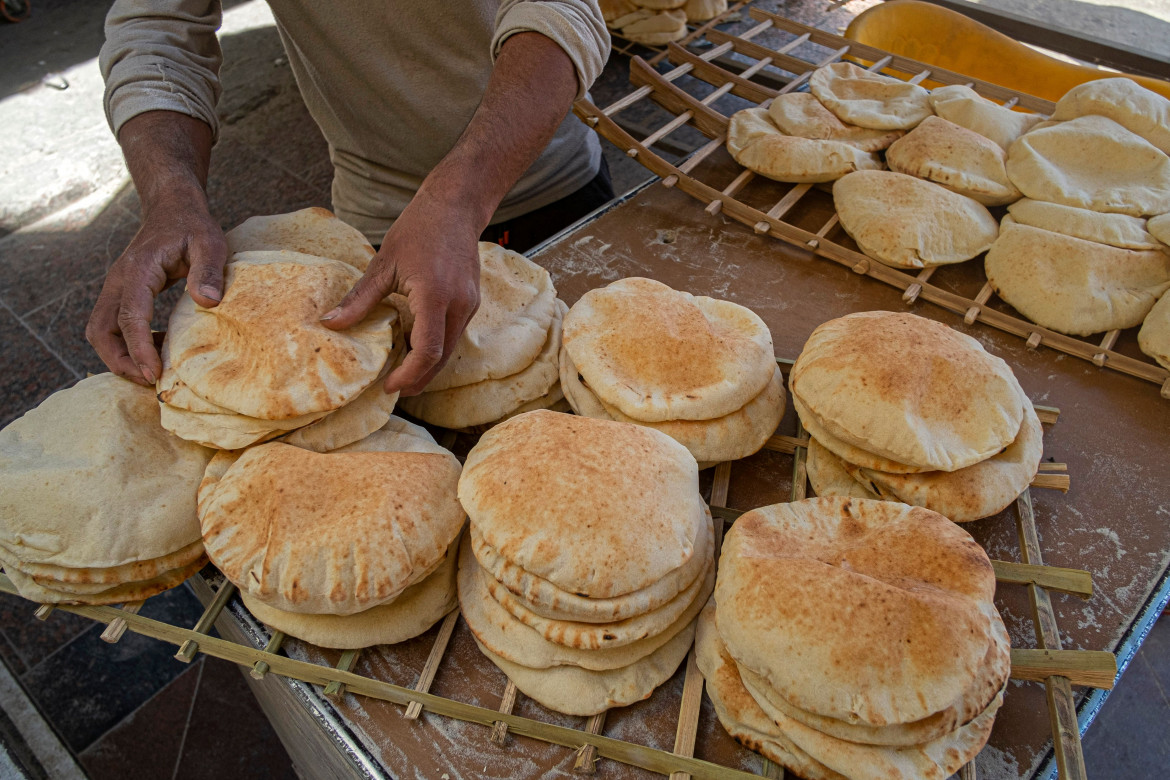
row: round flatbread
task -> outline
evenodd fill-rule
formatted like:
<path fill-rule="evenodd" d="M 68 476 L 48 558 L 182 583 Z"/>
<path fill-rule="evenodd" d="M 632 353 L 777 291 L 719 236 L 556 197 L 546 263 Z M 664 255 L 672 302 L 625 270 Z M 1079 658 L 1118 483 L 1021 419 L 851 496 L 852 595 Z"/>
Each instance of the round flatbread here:
<path fill-rule="evenodd" d="M 725 536 L 716 591 L 718 629 L 738 664 L 759 674 L 777 693 L 798 708 L 823 716 L 875 726 L 915 722 L 947 708 L 972 689 L 994 637 L 984 610 L 993 603 L 996 576 L 984 550 L 964 531 L 936 512 L 889 502 L 841 498 L 818 498 L 756 509 L 740 517 Z"/>
<path fill-rule="evenodd" d="M 850 172 L 865 169 L 879 169 L 884 167 L 876 154 L 864 151 L 852 144 L 843 141 L 811 139 L 783 134 L 770 119 L 766 110 L 761 108 L 742 109 L 732 116 L 729 123 L 727 148 L 732 157 L 741 165 L 765 177 L 784 182 L 813 183 L 833 181 Z"/>
<path fill-rule="evenodd" d="M 1138 343 L 1143 352 L 1153 358 L 1164 367 L 1170 369 L 1170 296 L 1163 295 L 1146 316 L 1138 335 Z"/>
<path fill-rule="evenodd" d="M 121 604 L 141 601 L 178 586 L 206 565 L 206 556 L 201 556 L 191 563 L 146 581 L 121 583 L 95 593 L 75 593 L 39 584 L 8 561 L 4 561 L 5 572 L 22 597 L 39 603 L 50 604 L 79 604 L 98 605 Z"/>
<path fill-rule="evenodd" d="M 1170 157 L 1144 139 L 1105 116 L 1090 115 L 1035 129 L 1022 136 L 1009 147 L 1006 170 L 1011 180 L 1028 198 L 1109 213 L 1119 213 L 1137 217 L 1170 212 Z"/>
<path fill-rule="evenodd" d="M 1147 220 L 1122 214 L 1111 214 L 1029 199 L 1022 199 L 1008 206 L 1009 218 L 1016 223 L 1119 248 L 1140 250 L 1163 249 L 1162 243 L 1146 229 Z"/>
<path fill-rule="evenodd" d="M 988 280 L 998 295 L 1033 322 L 1061 333 L 1081 336 L 1140 325 L 1159 297 L 1170 287 L 1170 255 L 1160 250 L 1141 251 L 1121 249 L 1019 224 L 1007 224 L 985 257 L 985 268 Z"/>
<path fill-rule="evenodd" d="M 832 443 L 809 423 L 813 420 L 833 437 L 894 462 L 926 470 L 954 471 L 990 458 L 1016 439 L 1023 417 L 1023 394 L 1009 366 L 1001 359 L 988 354 L 977 340 L 935 321 L 907 313 L 863 312 L 832 320 L 819 326 L 808 339 L 790 374 L 791 391 L 799 414 L 811 434 L 832 450 Z"/>
<path fill-rule="evenodd" d="M 379 303 L 362 322 L 345 331 L 329 331 L 319 319 L 334 307 L 361 277 L 360 271 L 342 262 L 286 251 L 259 251 L 236 254 L 225 269 L 224 299 L 214 309 L 199 308 L 188 295 L 180 299 L 170 319 L 168 333 L 171 366 L 178 377 L 193 393 L 213 404 L 245 416 L 267 420 L 284 420 L 338 409 L 379 378 L 391 354 L 397 311 Z"/>
<path fill-rule="evenodd" d="M 809 80 L 809 88 L 813 95 L 842 121 L 860 127 L 887 130 L 910 130 L 933 113 L 929 100 L 929 92 L 920 86 L 865 70 L 851 63 L 839 62 L 815 70 Z"/>
<path fill-rule="evenodd" d="M 97 593 L 123 583 L 140 582 L 156 578 L 176 569 L 183 568 L 206 558 L 201 538 L 184 547 L 162 557 L 110 567 L 69 568 L 48 564 L 21 561 L 15 552 L 0 544 L 0 559 L 9 561 L 41 585 L 66 592 Z"/>
<path fill-rule="evenodd" d="M 1006 151 L 1012 142 L 1045 118 L 1041 115 L 1021 112 L 1006 108 L 983 97 L 966 85 L 948 85 L 935 88 L 930 94 L 929 101 L 937 116 L 989 139 Z"/>
<path fill-rule="evenodd" d="M 868 452 L 838 439 L 821 426 L 817 420 L 799 400 L 793 397 L 793 405 L 803 426 L 809 434 L 827 454 L 831 454 L 841 461 L 874 469 L 889 473 L 910 474 L 928 472 L 930 468 L 910 466 Z M 877 496 L 859 496 L 857 497 L 877 498 Z M 844 495 L 844 493 L 832 493 L 832 495 Z"/>
<path fill-rule="evenodd" d="M 261 250 L 286 250 L 339 261 L 350 265 L 365 273 L 376 251 L 361 232 L 345 223 L 328 210 L 320 207 L 311 207 L 287 214 L 251 217 L 225 234 L 229 256 L 242 252 Z"/>
<path fill-rule="evenodd" d="M 459 485 L 459 498 L 483 540 L 512 563 L 566 591 L 590 598 L 610 598 L 644 589 L 686 563 L 694 553 L 704 507 L 699 496 L 697 464 L 687 450 L 664 434 L 639 426 L 535 410 L 507 421 L 488 431 L 468 455 Z"/>
<path fill-rule="evenodd" d="M 685 12 L 679 8 L 686 0 L 664 0 L 669 4 L 674 4 L 667 10 L 654 10 L 650 8 L 641 8 L 612 22 L 611 28 L 617 30 L 619 35 L 633 42 L 649 46 L 659 46 L 685 37 L 687 31 L 686 24 L 687 20 Z"/>
<path fill-rule="evenodd" d="M 926 179 L 988 206 L 1005 205 L 1023 196 L 1009 178 L 1005 166 L 1006 154 L 1002 148 L 983 136 L 939 117 L 928 117 L 911 132 L 891 145 L 886 154 L 886 161 L 891 170 Z"/>
<path fill-rule="evenodd" d="M 852 145 L 865 152 L 877 152 L 885 149 L 905 133 L 901 130 L 878 130 L 845 124 L 813 95 L 805 92 L 790 92 L 776 96 L 768 107 L 767 114 L 772 123 L 785 135 L 811 139 L 841 142 Z"/>
<path fill-rule="evenodd" d="M 1170 213 L 1149 218 L 1147 225 L 1148 231 L 1164 245 L 1170 245 Z"/>
<path fill-rule="evenodd" d="M 57 392 L 0 431 L 0 544 L 18 561 L 81 570 L 129 567 L 166 558 L 198 542 L 199 530 L 195 510 L 195 491 L 213 451 L 176 437 L 160 426 L 158 404 L 151 390 L 108 373 L 85 378 L 72 387 Z"/>
<path fill-rule="evenodd" d="M 1164 153 L 1170 156 L 1170 99 L 1141 86 L 1132 80 L 1124 77 L 1098 79 L 1083 83 L 1072 88 L 1057 102 L 1052 119 L 1057 120 L 1069 120 L 1088 115 L 1097 115 L 1107 117 L 1144 139 Z"/>
<path fill-rule="evenodd" d="M 827 449 L 815 438 L 810 438 L 806 462 L 807 476 L 817 497 L 839 496 L 863 499 L 880 499 L 881 496 L 853 478 L 840 458 Z"/>
<path fill-rule="evenodd" d="M 776 368 L 771 335 L 765 323 L 754 312 L 738 304 L 676 291 L 661 283 L 645 278 L 627 278 L 584 294 L 565 316 L 564 346 L 580 374 L 599 399 L 632 418 L 646 422 L 663 422 L 671 420 L 709 420 L 736 412 L 761 393 L 772 379 Z"/>
<path fill-rule="evenodd" d="M 901 268 L 923 268 L 965 261 L 987 250 L 998 235 L 998 223 L 986 208 L 975 200 L 928 181 L 893 171 L 858 171 L 839 179 L 833 186 L 834 203 L 842 226 L 865 254 L 884 263 Z"/>

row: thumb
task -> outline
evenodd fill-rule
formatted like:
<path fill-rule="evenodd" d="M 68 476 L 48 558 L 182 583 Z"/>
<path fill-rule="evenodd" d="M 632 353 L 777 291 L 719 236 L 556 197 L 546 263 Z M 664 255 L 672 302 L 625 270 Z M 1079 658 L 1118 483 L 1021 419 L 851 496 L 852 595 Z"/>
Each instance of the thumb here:
<path fill-rule="evenodd" d="M 187 255 L 189 266 L 187 278 L 187 290 L 196 303 L 205 308 L 215 307 L 221 301 L 223 293 L 223 271 L 226 260 L 226 242 L 221 232 L 194 238 L 190 241 L 187 248 Z"/>
<path fill-rule="evenodd" d="M 390 291 L 391 285 L 375 272 L 367 272 L 351 289 L 337 306 L 321 318 L 322 324 L 333 330 L 342 330 L 352 327 L 364 319 L 369 313 Z"/>

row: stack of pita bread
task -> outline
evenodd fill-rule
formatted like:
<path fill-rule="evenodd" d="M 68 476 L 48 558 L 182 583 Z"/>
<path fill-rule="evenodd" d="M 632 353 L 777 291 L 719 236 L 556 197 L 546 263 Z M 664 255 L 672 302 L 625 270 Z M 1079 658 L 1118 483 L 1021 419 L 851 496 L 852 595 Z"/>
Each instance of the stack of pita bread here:
<path fill-rule="evenodd" d="M 1010 641 L 993 600 L 996 579 L 987 555 L 969 535 L 934 512 L 901 504 L 844 498 L 819 498 L 761 508 L 741 516 L 728 532 L 722 549 L 715 598 L 700 616 L 696 642 L 697 661 L 720 722 L 735 739 L 809 780 L 944 780 L 973 758 L 987 742 L 1010 670 Z"/>
<path fill-rule="evenodd" d="M 611 31 L 627 40 L 649 46 L 660 46 L 683 39 L 687 33 L 687 22 L 705 22 L 727 10 L 727 0 L 601 0 L 600 4 L 604 20 Z"/>
<path fill-rule="evenodd" d="M 1143 352 L 1152 357 L 1164 367 L 1170 368 L 1170 297 L 1163 295 L 1146 316 L 1138 336 L 1138 343 Z M 1147 226 L 1150 233 L 1163 244 L 1170 246 L 1170 213 L 1149 219 Z"/>
<path fill-rule="evenodd" d="M 235 449 L 282 436 L 357 404 L 332 424 L 334 445 L 355 441 L 386 423 L 398 396 L 384 394 L 379 383 L 403 349 L 396 332 L 397 311 L 381 303 L 361 323 L 343 332 L 329 331 L 319 320 L 358 282 L 374 251 L 360 234 L 321 208 L 291 214 L 250 219 L 227 235 L 231 261 L 226 265 L 224 298 L 216 308 L 202 309 L 186 294 L 176 305 L 162 349 L 163 372 L 157 386 L 163 426 L 183 438 L 220 449 Z"/>
<path fill-rule="evenodd" d="M 691 454 L 669 437 L 648 428 L 537 410 L 509 420 L 487 432 L 469 454 L 459 484 L 459 497 L 470 518 L 470 531 L 460 555 L 458 590 L 462 613 L 480 648 L 525 694 L 555 711 L 587 716 L 645 699 L 678 668 L 693 640 L 693 621 L 714 587 L 713 530 L 710 513 L 699 495 L 697 470 Z"/>
<path fill-rule="evenodd" d="M 209 558 L 238 589 L 245 605 L 260 620 L 275 629 L 323 647 L 347 649 L 399 642 L 421 634 L 455 607 L 456 551 L 465 516 L 455 496 L 460 467 L 453 455 L 437 445 L 425 430 L 393 416 L 383 428 L 355 443 L 322 453 L 278 442 L 264 443 L 240 452 L 220 451 L 210 462 L 198 491 L 198 516 Z"/>
<path fill-rule="evenodd" d="M 401 399 L 400 409 L 427 423 L 456 430 L 479 430 L 523 412 L 540 409 L 568 410 L 559 383 L 558 355 L 560 350 L 562 321 L 568 306 L 558 299 L 548 272 L 520 254 L 491 243 L 480 242 L 480 306 L 460 337 L 449 361 L 418 396 Z"/>
<path fill-rule="evenodd" d="M 1140 325 L 1170 284 L 1170 255 L 1145 218 L 1170 212 L 1170 101 L 1124 77 L 1087 82 L 1072 89 L 1058 102 L 1051 121 L 1038 124 L 1009 144 L 1006 170 L 1011 181 L 1029 199 L 1013 204 L 984 263 L 989 282 L 999 295 L 1031 321 L 1059 332 L 1081 336 Z M 1158 346 L 1142 347 L 1157 358 Z"/>
<path fill-rule="evenodd" d="M 139 601 L 176 586 L 207 563 L 194 507 L 196 488 L 213 451 L 174 436 L 160 426 L 158 405 L 150 390 L 108 373 L 91 377 L 53 395 L 0 432 L 0 562 L 22 596 L 43 603 L 110 604 Z"/>
<path fill-rule="evenodd" d="M 1012 503 L 1037 474 L 1043 450 L 1043 432 L 1035 411 L 1006 362 L 987 353 L 979 342 L 939 323 L 906 313 L 866 312 L 831 320 L 814 330 L 792 369 L 789 380 L 794 405 L 810 438 L 808 476 L 817 495 L 885 499 L 925 507 L 961 523 L 997 514 Z"/>
<path fill-rule="evenodd" d="M 748 308 L 726 301 L 679 292 L 659 282 L 635 276 L 586 293 L 566 314 L 560 362 L 562 388 L 573 410 L 580 415 L 637 424 L 661 431 L 686 447 L 703 468 L 716 463 L 743 458 L 760 450 L 779 424 L 785 408 L 783 381 L 775 360 L 770 332 L 764 322 Z"/>

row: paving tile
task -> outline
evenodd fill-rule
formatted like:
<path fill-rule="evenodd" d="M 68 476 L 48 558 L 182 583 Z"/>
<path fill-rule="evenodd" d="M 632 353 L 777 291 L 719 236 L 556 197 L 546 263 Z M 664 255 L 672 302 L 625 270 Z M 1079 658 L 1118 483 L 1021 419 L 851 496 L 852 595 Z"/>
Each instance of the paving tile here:
<path fill-rule="evenodd" d="M 129 775 L 145 778 L 170 778 L 178 762 L 204 659 L 200 659 L 138 709 L 80 754 L 79 758 L 92 780 L 123 780 Z"/>
<path fill-rule="evenodd" d="M 94 625 L 93 621 L 62 611 L 54 611 L 44 622 L 34 617 L 36 607 L 34 603 L 20 597 L 0 592 L 0 627 L 9 645 L 20 658 L 26 670 L 45 660 L 54 652 Z M 14 669 L 19 675 L 24 672 Z"/>
<path fill-rule="evenodd" d="M 77 225 L 75 215 L 53 216 L 0 240 L 0 296 L 17 315 L 23 315 L 64 295 L 73 286 L 103 276 L 108 266 L 116 259 L 138 230 L 138 219 L 119 205 L 106 205 L 90 222 L 88 216 Z"/>
<path fill-rule="evenodd" d="M 4 627 L 0 624 L 0 663 L 3 663 L 12 674 L 16 676 L 22 675 L 27 669 L 27 667 L 23 660 L 4 634 L 2 628 Z"/>
<path fill-rule="evenodd" d="M 30 332 L 8 310 L 0 309 L 0 366 L 5 366 L 0 378 L 0 428 L 42 401 L 53 392 L 76 381 L 77 377 L 71 370 L 34 338 Z"/>
<path fill-rule="evenodd" d="M 281 167 L 306 183 L 328 192 L 332 178 L 332 166 L 329 156 L 327 143 L 295 87 L 280 95 L 232 127 L 230 132 L 252 148 L 262 157 Z"/>
<path fill-rule="evenodd" d="M 28 672 L 23 679 L 26 688 L 41 710 L 74 752 L 83 751 L 185 671 L 188 666 L 174 659 L 175 646 L 129 632 L 116 644 L 108 644 L 101 640 L 99 627 L 95 624 L 72 642 Z M 199 613 L 197 599 L 184 588 L 177 588 L 148 600 L 142 614 L 189 626 Z"/>
<path fill-rule="evenodd" d="M 291 761 L 243 678 L 240 668 L 228 662 L 213 658 L 207 658 L 192 712 L 183 752 L 175 780 L 200 780 L 211 777 L 247 777 L 251 780 L 296 780 Z"/>

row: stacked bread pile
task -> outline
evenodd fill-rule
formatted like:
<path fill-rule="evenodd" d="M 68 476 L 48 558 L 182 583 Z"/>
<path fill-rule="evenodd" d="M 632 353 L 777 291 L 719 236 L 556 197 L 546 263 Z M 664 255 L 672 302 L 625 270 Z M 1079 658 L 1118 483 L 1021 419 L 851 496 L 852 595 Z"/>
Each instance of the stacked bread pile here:
<path fill-rule="evenodd" d="M 660 46 L 684 38 L 687 33 L 687 22 L 706 22 L 727 10 L 727 0 L 602 0 L 600 4 L 604 20 L 611 31 L 627 40 L 649 46 Z"/>
<path fill-rule="evenodd" d="M 1014 204 L 984 262 L 988 279 L 997 293 L 1026 317 L 1043 326 L 1066 334 L 1083 335 L 1140 325 L 1170 284 L 1170 255 L 1146 217 L 1166 214 L 1170 209 L 1170 101 L 1124 77 L 1087 82 L 1072 89 L 1057 103 L 1051 122 L 1040 123 L 1014 141 L 1008 149 L 1007 170 L 1012 181 L 1028 199 Z M 1170 351 L 1170 344 L 1154 335 L 1142 347 L 1154 357 Z"/>
<path fill-rule="evenodd" d="M 1138 335 L 1138 342 L 1142 351 L 1154 358 L 1164 367 L 1170 368 L 1170 297 L 1163 295 L 1153 307 L 1145 319 Z M 1170 213 L 1149 219 L 1147 226 L 1149 232 L 1164 245 L 1170 246 Z"/>
<path fill-rule="evenodd" d="M 236 250 L 225 268 L 223 300 L 215 308 L 203 309 L 186 295 L 176 304 L 162 349 L 163 372 L 157 384 L 163 426 L 183 438 L 216 448 L 235 449 L 274 438 L 312 424 L 360 400 L 337 425 L 353 442 L 387 422 L 397 396 L 386 396 L 379 383 L 402 349 L 396 334 L 397 311 L 381 303 L 359 324 L 340 333 L 326 328 L 319 318 L 336 306 L 363 273 L 359 268 L 370 246 L 352 229 L 321 210 L 274 217 L 251 219 L 228 235 L 229 246 Z M 345 259 L 309 254 L 286 247 L 329 252 Z M 240 249 L 247 246 L 282 248 Z"/>
<path fill-rule="evenodd" d="M 808 475 L 816 494 L 879 498 L 925 507 L 961 523 L 996 514 L 1011 504 L 1036 476 L 1043 451 L 1043 432 L 1037 415 L 1006 362 L 987 353 L 979 342 L 944 325 L 910 314 L 866 311 L 829 321 L 813 331 L 791 371 L 790 385 L 795 409 L 810 437 Z"/>
<path fill-rule="evenodd" d="M 246 607 L 259 619 L 275 629 L 324 647 L 355 648 L 399 642 L 422 633 L 455 607 L 456 549 L 465 517 L 455 495 L 460 468 L 457 460 L 419 427 L 393 417 L 383 428 L 357 442 L 323 453 L 274 441 L 239 452 L 220 452 L 211 460 L 198 491 L 198 513 L 208 557 L 238 589 Z"/>
<path fill-rule="evenodd" d="M 0 562 L 22 596 L 43 603 L 111 604 L 138 601 L 178 585 L 207 563 L 195 511 L 195 490 L 213 451 L 175 437 L 160 426 L 158 405 L 151 391 L 108 373 L 86 378 L 70 389 L 59 391 L 0 432 Z"/>
<path fill-rule="evenodd" d="M 676 291 L 655 280 L 629 277 L 585 294 L 566 314 L 560 362 L 562 390 L 577 415 L 628 422 L 653 428 L 683 444 L 703 468 L 715 463 L 743 458 L 758 451 L 775 431 L 785 409 L 783 379 L 776 364 L 770 332 L 762 320 L 749 309 L 730 302 Z"/>
<path fill-rule="evenodd" d="M 722 550 L 714 602 L 700 616 L 696 645 L 697 661 L 720 721 L 733 737 L 808 780 L 944 780 L 977 754 L 988 739 L 1010 670 L 1010 642 L 993 600 L 996 579 L 988 556 L 970 536 L 935 512 L 902 504 L 843 498 L 819 498 L 761 508 L 741 516 L 728 532 Z"/>
<path fill-rule="evenodd" d="M 490 430 L 469 453 L 459 485 L 459 497 L 470 518 L 470 532 L 461 552 L 458 589 L 462 613 L 481 650 L 527 695 L 555 711 L 587 716 L 642 700 L 674 673 L 693 641 L 693 622 L 714 586 L 712 518 L 700 496 L 694 458 L 669 437 L 643 427 L 538 410 L 512 419 Z"/>
<path fill-rule="evenodd" d="M 557 298 L 549 273 L 520 254 L 483 241 L 479 245 L 480 262 L 480 304 L 457 343 L 448 362 L 419 395 L 401 400 L 400 408 L 424 422 L 452 429 L 478 429 L 527 411 L 549 408 L 562 410 L 567 408 L 559 382 L 558 355 L 560 350 L 562 322 L 567 306 Z"/>

